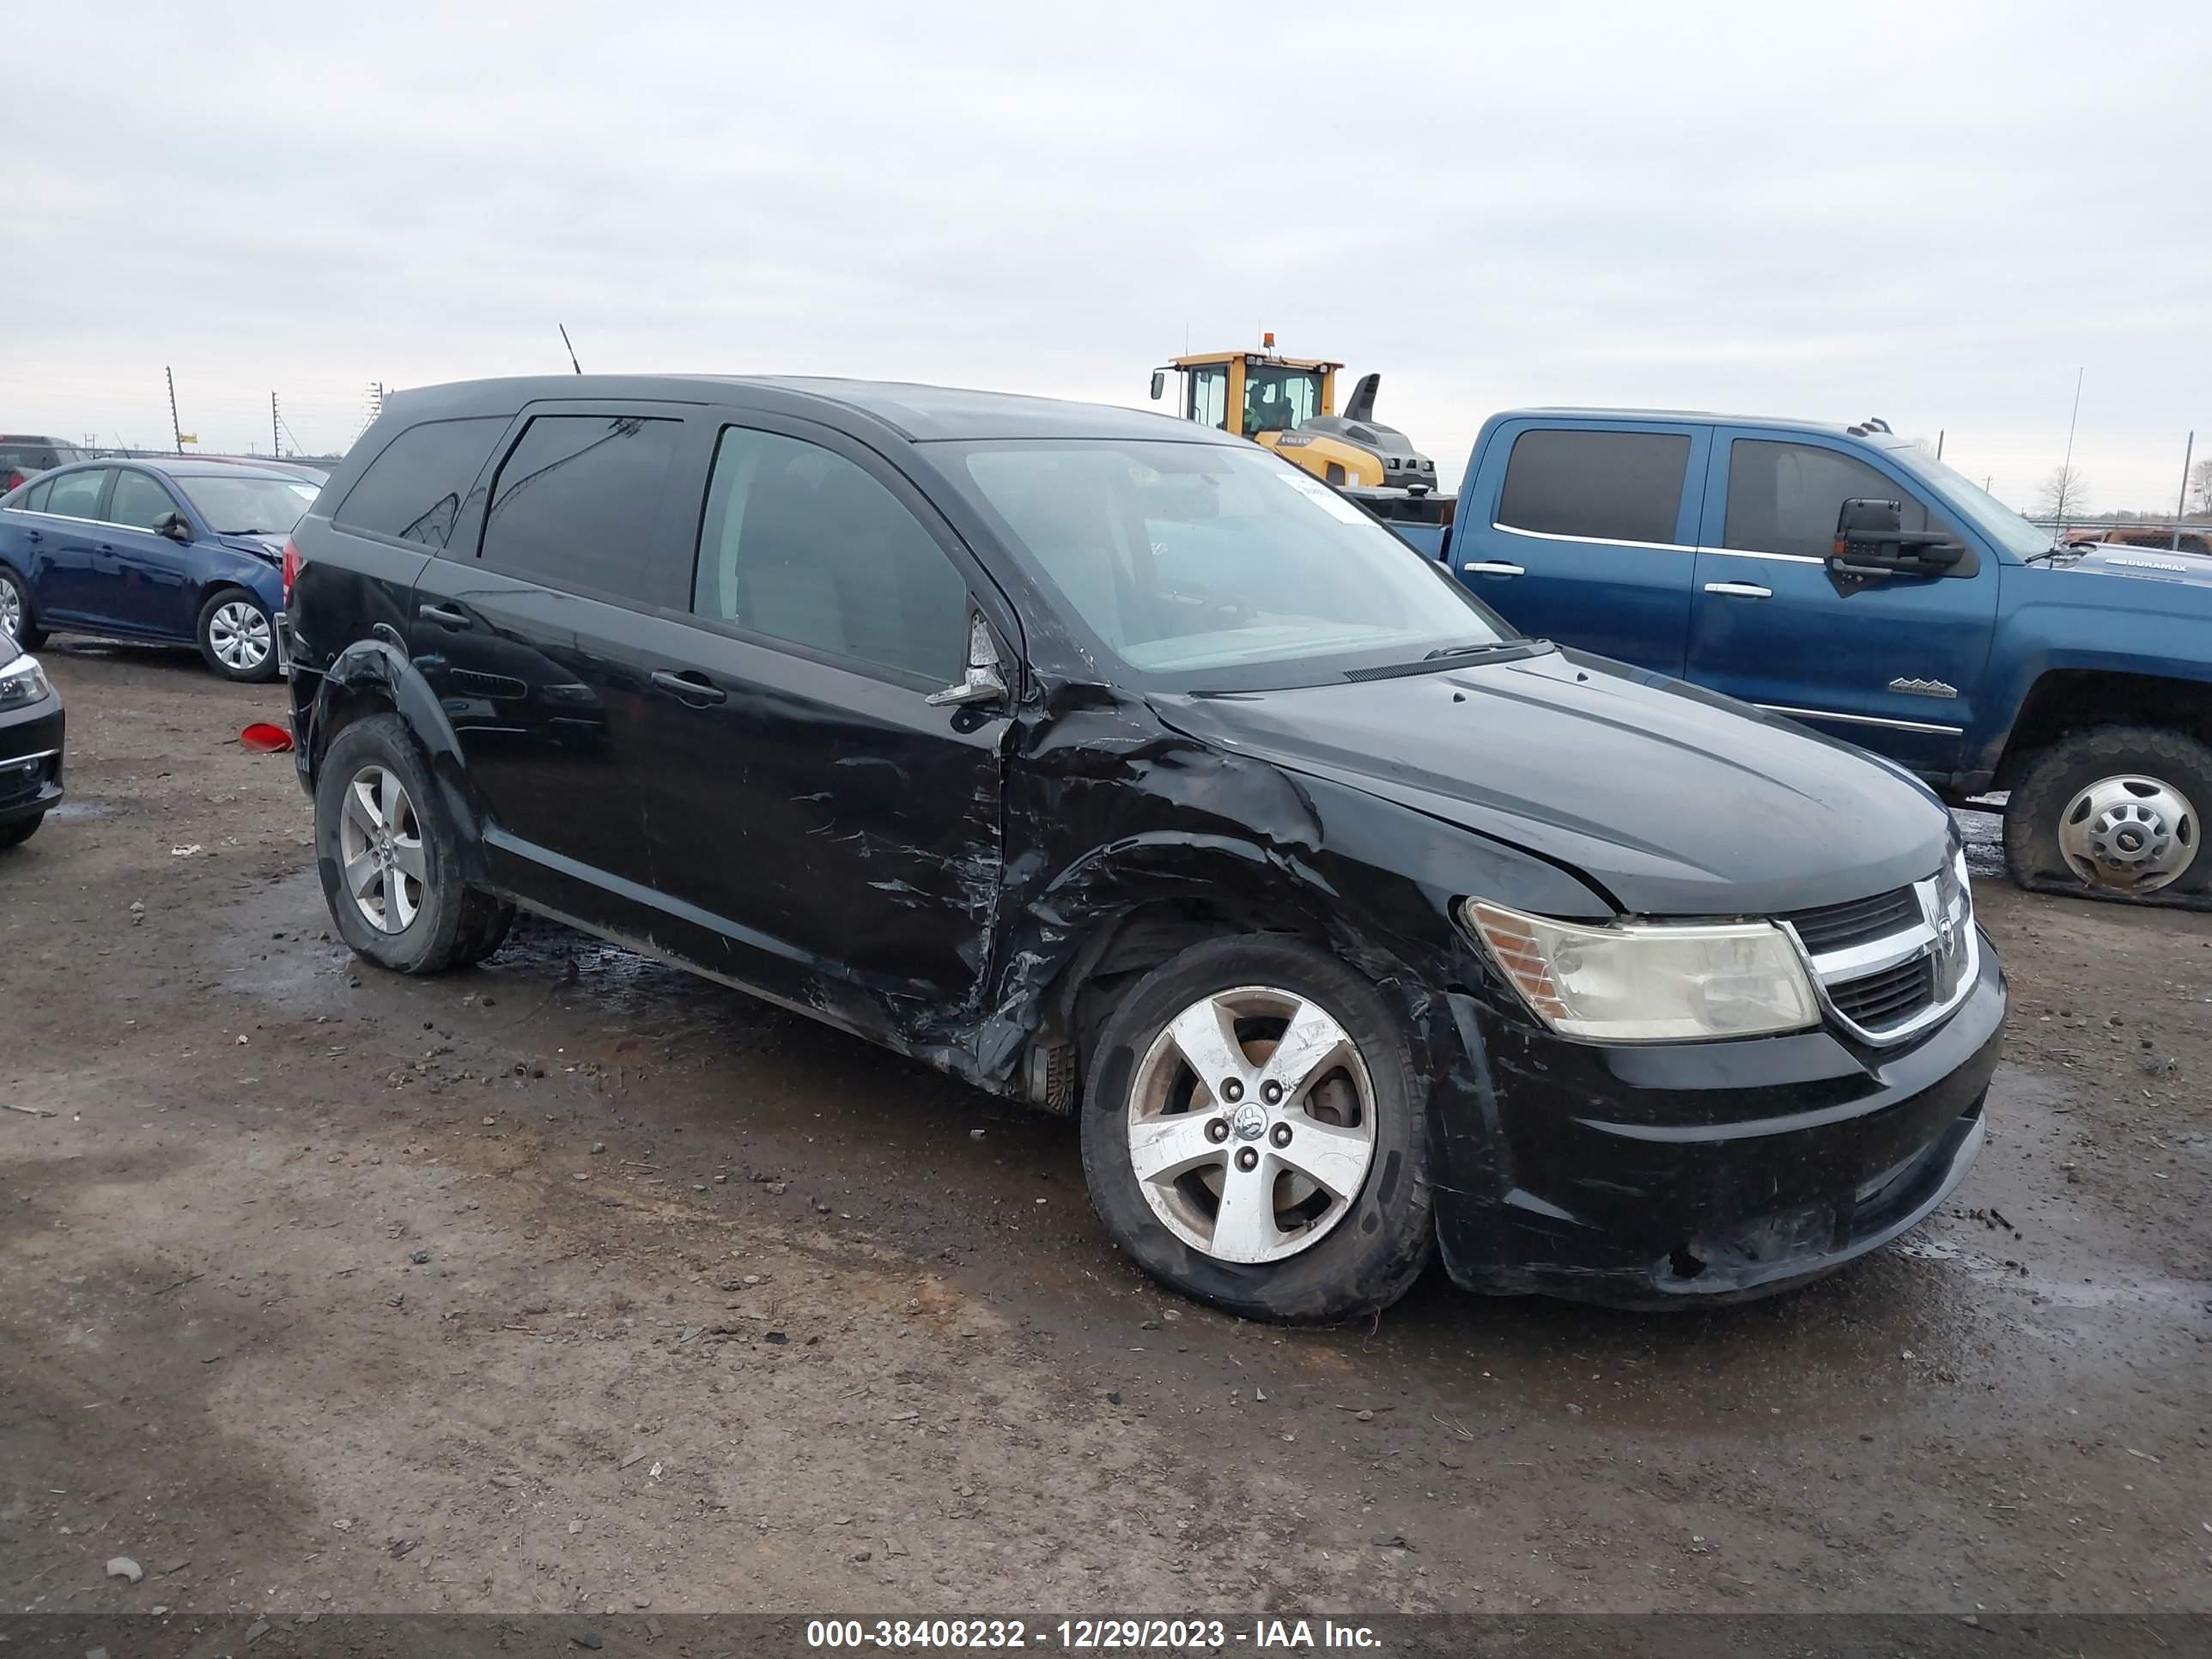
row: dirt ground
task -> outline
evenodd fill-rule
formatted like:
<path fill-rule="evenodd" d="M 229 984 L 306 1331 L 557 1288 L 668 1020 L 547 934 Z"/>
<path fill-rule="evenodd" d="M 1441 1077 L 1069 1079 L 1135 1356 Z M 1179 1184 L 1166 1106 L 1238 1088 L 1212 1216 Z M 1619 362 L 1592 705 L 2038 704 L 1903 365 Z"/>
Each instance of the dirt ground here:
<path fill-rule="evenodd" d="M 70 705 L 70 805 L 0 871 L 0 1595 L 7 1612 L 428 1610 L 1296 1612 L 1567 1609 L 2212 1610 L 2212 920 L 1975 891 L 2012 976 L 2014 1014 L 1985 1154 L 1952 1207 L 1900 1247 L 1810 1291 L 1723 1314 L 1647 1317 L 1460 1294 L 1433 1273 L 1401 1307 L 1355 1328 L 1283 1334 L 1175 1304 L 1106 1243 L 1085 1200 L 1073 1134 L 857 1042 L 555 927 L 532 925 L 483 969 L 415 982 L 358 967 L 330 937 L 290 760 L 241 752 L 240 726 L 283 715 L 283 690 L 219 684 L 192 655 L 58 643 L 44 654 Z M 143 1565 L 137 1585 L 103 1573 L 117 1554 Z"/>

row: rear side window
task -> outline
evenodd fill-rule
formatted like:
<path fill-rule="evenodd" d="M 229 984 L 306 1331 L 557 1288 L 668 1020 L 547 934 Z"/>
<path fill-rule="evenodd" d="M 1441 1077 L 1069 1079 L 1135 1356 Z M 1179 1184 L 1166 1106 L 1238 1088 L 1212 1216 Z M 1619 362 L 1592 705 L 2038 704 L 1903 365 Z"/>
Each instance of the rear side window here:
<path fill-rule="evenodd" d="M 464 495 L 478 475 L 509 420 L 498 416 L 425 422 L 407 429 L 384 448 L 356 483 L 333 516 L 335 522 L 348 528 L 418 543 L 439 550 L 447 545 Z"/>
<path fill-rule="evenodd" d="M 1852 456 L 1820 447 L 1767 441 L 1738 440 L 1731 444 L 1723 544 L 1726 548 L 1823 558 L 1832 551 L 1843 501 L 1854 498 L 1899 501 L 1904 531 L 1952 533 L 1940 520 L 1932 520 L 1924 505 L 1903 487 Z"/>
<path fill-rule="evenodd" d="M 885 486 L 848 459 L 817 445 L 771 433 L 732 427 L 724 432 L 718 447 L 702 526 L 693 597 L 694 612 L 816 651 L 908 673 L 941 686 L 958 678 L 966 659 L 968 594 L 965 583 L 933 538 Z"/>
<path fill-rule="evenodd" d="M 130 470 L 118 470 L 106 518 L 113 523 L 151 531 L 162 514 L 177 511 L 176 504 L 162 484 L 147 474 Z"/>
<path fill-rule="evenodd" d="M 25 494 L 19 504 L 23 509 L 37 512 L 48 511 L 46 502 L 51 486 L 50 481 L 42 481 L 33 483 Z"/>
<path fill-rule="evenodd" d="M 96 519 L 100 495 L 111 470 L 94 468 L 67 473 L 52 480 L 45 509 L 49 514 L 83 520 Z"/>
<path fill-rule="evenodd" d="M 557 586 L 592 589 L 642 604 L 684 609 L 684 573 L 653 561 L 650 545 L 661 511 L 669 465 L 682 432 L 681 421 L 632 416 L 551 416 L 534 418 L 501 467 L 487 515 L 481 556 L 486 566 Z"/>
<path fill-rule="evenodd" d="M 1498 523 L 1509 527 L 1568 538 L 1672 544 L 1675 539 L 1690 445 L 1687 434 L 1581 430 L 1530 430 L 1518 436 L 1510 457 L 1498 512 Z"/>

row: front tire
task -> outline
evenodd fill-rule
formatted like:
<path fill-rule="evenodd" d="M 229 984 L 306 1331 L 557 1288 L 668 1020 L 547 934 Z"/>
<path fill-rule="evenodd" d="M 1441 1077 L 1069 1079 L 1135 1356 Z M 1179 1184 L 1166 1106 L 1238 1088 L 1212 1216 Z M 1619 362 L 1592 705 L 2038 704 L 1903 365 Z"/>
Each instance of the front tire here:
<path fill-rule="evenodd" d="M 5 825 L 0 825 L 0 851 L 8 850 L 26 842 L 43 824 L 45 814 L 42 812 L 35 816 Z"/>
<path fill-rule="evenodd" d="M 330 911 L 342 939 L 357 955 L 398 973 L 424 975 L 471 963 L 497 948 L 512 918 L 512 908 L 467 887 L 461 880 L 456 834 L 412 735 L 397 714 L 379 714 L 347 725 L 333 739 L 321 763 L 315 799 L 316 863 Z"/>
<path fill-rule="evenodd" d="M 276 678 L 279 664 L 273 617 L 261 601 L 243 589 L 229 588 L 215 592 L 203 605 L 197 622 L 197 640 L 203 658 L 213 671 L 235 683 L 262 684 Z"/>
<path fill-rule="evenodd" d="M 2206 811 L 2212 811 L 2212 747 L 2175 730 L 2113 725 L 2072 732 L 2033 758 L 2015 786 L 2005 811 L 2004 837 L 2008 869 L 2021 888 L 2109 900 L 2212 908 L 2212 854 L 2205 852 Z"/>
<path fill-rule="evenodd" d="M 1086 1182 L 1094 1206 L 1110 1234 L 1147 1273 L 1182 1294 L 1245 1318 L 1294 1323 L 1340 1319 L 1386 1307 L 1405 1292 L 1422 1269 L 1432 1245 L 1431 1196 L 1426 1177 L 1426 1101 L 1405 1024 L 1370 983 L 1326 953 L 1285 938 L 1246 935 L 1191 946 L 1145 976 L 1121 1001 L 1103 1030 L 1082 1108 L 1080 1131 Z"/>
<path fill-rule="evenodd" d="M 47 636 L 46 631 L 35 624 L 27 588 L 12 569 L 0 566 L 0 633 L 11 635 L 19 647 L 27 652 L 43 647 Z"/>

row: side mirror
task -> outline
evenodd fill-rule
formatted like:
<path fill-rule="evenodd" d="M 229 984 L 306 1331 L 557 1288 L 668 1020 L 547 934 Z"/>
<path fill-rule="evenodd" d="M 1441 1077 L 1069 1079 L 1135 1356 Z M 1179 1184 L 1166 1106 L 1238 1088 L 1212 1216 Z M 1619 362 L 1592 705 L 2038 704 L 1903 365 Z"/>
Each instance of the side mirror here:
<path fill-rule="evenodd" d="M 1001 672 L 1001 659 L 988 624 L 979 612 L 970 617 L 968 663 L 962 681 L 928 696 L 926 701 L 933 707 L 963 707 L 1006 700 L 1010 691 Z"/>
<path fill-rule="evenodd" d="M 160 514 L 154 522 L 152 527 L 155 532 L 173 540 L 188 544 L 192 540 L 192 532 L 189 525 L 178 512 L 171 510 Z"/>
<path fill-rule="evenodd" d="M 1842 501 L 1828 568 L 1839 575 L 1937 574 L 1958 564 L 1965 556 L 1965 547 L 1938 532 L 1908 532 L 1901 530 L 1901 503 L 1893 500 L 1852 498 Z"/>
<path fill-rule="evenodd" d="M 1150 382 L 1150 397 L 1152 401 L 1158 401 L 1163 398 L 1165 383 L 1165 370 L 1155 369 L 1152 374 Z"/>

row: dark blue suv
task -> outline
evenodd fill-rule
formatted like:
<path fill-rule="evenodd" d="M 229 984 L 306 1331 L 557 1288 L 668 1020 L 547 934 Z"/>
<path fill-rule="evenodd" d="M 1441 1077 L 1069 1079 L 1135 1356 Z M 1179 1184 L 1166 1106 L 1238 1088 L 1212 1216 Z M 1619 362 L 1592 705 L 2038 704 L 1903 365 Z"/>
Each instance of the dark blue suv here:
<path fill-rule="evenodd" d="M 295 472 L 179 457 L 173 460 L 119 459 L 82 462 L 53 469 L 0 497 L 0 627 L 33 649 L 54 630 L 136 640 L 192 641 L 215 671 L 234 681 L 266 682 L 280 672 L 281 561 L 284 539 L 316 496 L 317 487 Z"/>

